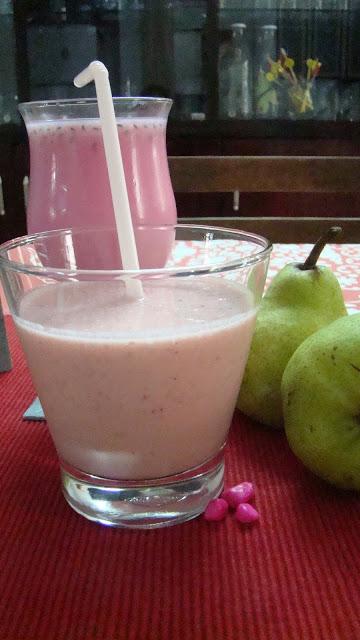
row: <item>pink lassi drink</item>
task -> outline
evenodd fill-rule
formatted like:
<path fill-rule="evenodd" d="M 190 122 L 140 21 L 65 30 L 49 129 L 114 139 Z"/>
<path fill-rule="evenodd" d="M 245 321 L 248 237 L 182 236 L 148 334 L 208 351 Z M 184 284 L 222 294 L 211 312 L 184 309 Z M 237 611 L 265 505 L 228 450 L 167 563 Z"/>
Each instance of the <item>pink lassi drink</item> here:
<path fill-rule="evenodd" d="M 63 492 L 70 505 L 87 518 L 110 525 L 148 528 L 181 522 L 199 514 L 222 490 L 224 469 L 223 452 L 250 347 L 257 307 L 263 290 L 271 247 L 266 240 L 252 234 L 191 225 L 176 225 L 172 230 L 171 254 L 164 268 L 133 271 L 91 269 L 91 258 L 97 247 L 106 245 L 107 232 L 72 229 L 39 234 L 7 242 L 0 251 L 0 265 L 3 269 L 6 293 L 36 389 L 42 404 L 61 467 Z M 78 256 L 84 246 L 90 247 L 89 268 L 80 270 L 76 268 Z M 134 287 L 134 278 L 142 287 Z M 50 266 L 55 255 L 56 266 Z"/>
<path fill-rule="evenodd" d="M 71 100 L 61 102 L 53 101 L 45 103 L 25 103 L 19 107 L 26 123 L 30 148 L 30 180 L 27 213 L 27 225 L 29 234 L 50 230 L 68 228 L 109 228 L 114 230 L 113 240 L 102 255 L 93 259 L 93 268 L 121 268 L 121 261 L 115 229 L 114 214 L 100 123 L 95 100 Z M 165 264 L 173 240 L 173 226 L 176 222 L 176 206 L 169 173 L 166 148 L 166 134 L 167 118 L 171 104 L 171 100 L 144 98 L 114 98 L 117 121 L 117 129 L 123 162 L 128 195 L 141 268 L 161 267 Z M 89 267 L 88 247 L 84 246 L 77 251 L 77 266 L 81 268 L 82 256 Z"/>
<path fill-rule="evenodd" d="M 127 479 L 148 479 L 174 475 L 202 464 L 216 454 L 225 442 L 249 349 L 254 324 L 255 312 L 251 294 L 220 278 L 206 278 L 195 283 L 174 280 L 165 283 L 153 281 L 144 284 L 144 300 L 130 299 L 119 282 L 79 283 L 42 287 L 26 295 L 22 302 L 17 325 L 20 336 L 60 459 L 81 471 L 106 478 Z"/>

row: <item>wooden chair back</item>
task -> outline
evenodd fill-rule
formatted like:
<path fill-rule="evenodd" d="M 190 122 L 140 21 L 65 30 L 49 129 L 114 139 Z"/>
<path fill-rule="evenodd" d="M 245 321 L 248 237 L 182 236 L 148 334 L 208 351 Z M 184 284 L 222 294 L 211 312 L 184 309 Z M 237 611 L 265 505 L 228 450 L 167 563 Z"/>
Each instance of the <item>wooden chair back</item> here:
<path fill-rule="evenodd" d="M 289 157 L 279 156 L 175 156 L 168 158 L 174 191 L 179 193 L 252 192 L 317 193 L 349 193 L 360 192 L 360 157 L 314 156 Z M 360 218 L 292 217 L 232 217 L 215 218 L 183 218 L 184 222 L 216 225 L 247 230 L 262 234 L 274 242 L 312 242 L 324 230 L 332 225 L 342 226 L 343 230 L 338 242 L 360 242 Z"/>

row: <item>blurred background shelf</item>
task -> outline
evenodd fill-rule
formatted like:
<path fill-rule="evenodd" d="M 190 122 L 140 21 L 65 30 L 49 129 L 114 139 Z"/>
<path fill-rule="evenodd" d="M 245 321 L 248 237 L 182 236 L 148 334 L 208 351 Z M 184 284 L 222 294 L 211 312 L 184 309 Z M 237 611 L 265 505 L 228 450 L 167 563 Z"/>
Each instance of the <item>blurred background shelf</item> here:
<path fill-rule="evenodd" d="M 93 95 L 93 88 L 75 89 L 72 83 L 74 75 L 92 59 L 99 58 L 108 66 L 114 95 L 159 95 L 173 98 L 174 102 L 168 129 L 168 150 L 171 155 L 211 154 L 230 155 L 360 155 L 360 0 L 129 0 L 1 0 L 0 5 L 0 171 L 4 204 L 0 214 L 0 240 L 25 232 L 23 183 L 29 164 L 25 130 L 17 111 L 18 101 L 68 98 Z M 357 194 L 312 195 L 296 197 L 292 194 L 242 194 L 233 198 L 228 194 L 177 194 L 179 216 L 242 215 L 325 215 L 360 216 L 360 200 Z M 294 62 L 297 75 L 306 72 L 306 59 L 319 59 L 322 64 L 319 75 L 311 86 L 311 107 L 304 112 L 294 107 L 285 86 L 265 80 L 271 60 L 278 60 L 282 48 Z"/>

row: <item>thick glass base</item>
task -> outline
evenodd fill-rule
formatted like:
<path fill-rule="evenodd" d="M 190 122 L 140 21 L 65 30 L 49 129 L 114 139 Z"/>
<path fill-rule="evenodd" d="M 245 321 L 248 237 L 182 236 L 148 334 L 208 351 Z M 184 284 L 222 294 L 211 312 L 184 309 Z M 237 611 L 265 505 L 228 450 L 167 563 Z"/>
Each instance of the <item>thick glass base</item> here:
<path fill-rule="evenodd" d="M 111 526 L 144 529 L 157 528 L 181 523 L 196 517 L 204 511 L 209 501 L 217 497 L 222 492 L 224 471 L 223 452 L 219 451 L 218 455 L 204 464 L 183 473 L 154 480 L 131 481 L 107 479 L 87 474 L 61 461 L 62 486 L 65 499 L 76 512 L 93 521 Z"/>

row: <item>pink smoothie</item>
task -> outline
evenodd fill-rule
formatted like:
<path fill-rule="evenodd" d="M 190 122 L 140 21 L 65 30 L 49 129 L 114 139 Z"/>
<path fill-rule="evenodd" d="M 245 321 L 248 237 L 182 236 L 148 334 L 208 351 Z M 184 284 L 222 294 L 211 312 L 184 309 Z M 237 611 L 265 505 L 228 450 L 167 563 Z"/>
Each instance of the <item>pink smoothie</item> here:
<path fill-rule="evenodd" d="M 114 217 L 104 149 L 99 121 L 94 119 L 64 120 L 28 123 L 31 163 L 31 177 L 27 215 L 28 233 L 32 234 L 41 231 L 66 228 L 114 227 Z M 176 206 L 168 168 L 166 148 L 166 118 L 131 118 L 117 119 L 117 125 L 132 216 L 142 268 L 160 267 L 164 265 L 170 249 L 173 236 L 172 225 L 176 224 Z M 88 260 L 85 268 L 120 268 L 120 260 L 116 241 L 103 258 L 103 263 L 91 264 Z M 148 229 L 152 225 L 166 225 L 162 230 Z"/>
<path fill-rule="evenodd" d="M 177 473 L 203 463 L 217 453 L 226 438 L 248 354 L 255 318 L 251 294 L 222 278 L 213 277 L 184 282 L 175 279 L 165 282 L 153 280 L 144 285 L 144 300 L 130 300 L 119 282 L 73 283 L 45 286 L 25 294 L 16 323 L 36 388 L 40 397 L 59 456 L 69 464 L 88 473 L 108 478 L 131 479 L 156 478 Z"/>

